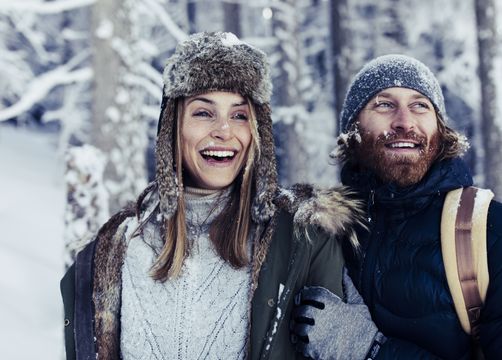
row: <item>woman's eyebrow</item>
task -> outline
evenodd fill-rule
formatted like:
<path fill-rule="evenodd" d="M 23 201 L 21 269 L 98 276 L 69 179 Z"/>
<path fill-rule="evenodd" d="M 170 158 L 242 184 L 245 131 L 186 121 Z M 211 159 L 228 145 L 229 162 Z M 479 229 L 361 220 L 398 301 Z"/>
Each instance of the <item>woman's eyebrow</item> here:
<path fill-rule="evenodd" d="M 187 101 L 187 105 L 195 101 L 199 101 L 213 105 L 217 104 L 216 103 L 216 102 L 210 99 L 203 97 L 197 97 L 190 99 Z M 247 101 L 245 99 L 244 101 L 236 103 L 234 103 L 230 106 L 235 107 L 246 105 L 247 105 Z"/>
<path fill-rule="evenodd" d="M 207 98 L 203 97 L 195 97 L 193 98 L 192 98 L 187 101 L 187 105 L 195 101 L 199 101 L 213 105 L 215 104 L 215 102 Z"/>
<path fill-rule="evenodd" d="M 240 106 L 247 105 L 247 101 L 243 100 L 245 101 L 239 102 L 241 103 L 236 103 L 232 104 L 232 107 L 236 107 Z"/>

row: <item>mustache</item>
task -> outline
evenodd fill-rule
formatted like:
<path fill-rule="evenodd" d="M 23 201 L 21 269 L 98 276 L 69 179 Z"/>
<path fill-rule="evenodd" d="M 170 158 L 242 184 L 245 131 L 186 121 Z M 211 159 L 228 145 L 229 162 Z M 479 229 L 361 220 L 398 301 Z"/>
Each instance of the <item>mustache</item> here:
<path fill-rule="evenodd" d="M 421 136 L 416 133 L 412 130 L 405 133 L 400 131 L 388 132 L 378 135 L 376 139 L 376 143 L 385 145 L 385 144 L 399 140 L 409 140 L 417 142 L 421 146 L 427 145 L 427 139 L 425 136 Z"/>

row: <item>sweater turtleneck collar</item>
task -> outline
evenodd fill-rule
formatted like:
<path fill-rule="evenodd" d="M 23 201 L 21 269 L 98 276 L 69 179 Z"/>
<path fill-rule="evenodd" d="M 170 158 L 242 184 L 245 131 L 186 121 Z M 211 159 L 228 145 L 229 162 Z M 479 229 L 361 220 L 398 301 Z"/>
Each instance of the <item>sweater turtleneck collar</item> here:
<path fill-rule="evenodd" d="M 196 227 L 209 226 L 225 207 L 231 196 L 233 185 L 221 190 L 211 190 L 188 187 L 185 188 L 185 199 L 186 219 L 188 227 Z"/>
<path fill-rule="evenodd" d="M 185 186 L 185 194 L 184 194 L 186 199 L 190 199 L 211 198 L 218 197 L 221 193 L 227 190 L 227 188 L 225 189 L 218 189 L 214 190 L 210 189 L 205 189 L 187 186 L 186 188 Z"/>

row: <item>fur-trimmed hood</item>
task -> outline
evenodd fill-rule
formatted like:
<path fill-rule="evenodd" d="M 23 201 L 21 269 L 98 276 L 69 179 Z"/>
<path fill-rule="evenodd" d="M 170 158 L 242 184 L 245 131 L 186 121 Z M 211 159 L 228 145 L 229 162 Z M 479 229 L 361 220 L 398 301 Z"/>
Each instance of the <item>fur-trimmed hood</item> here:
<path fill-rule="evenodd" d="M 355 197 L 355 194 L 347 187 L 317 188 L 309 184 L 297 184 L 288 189 L 282 188 L 278 190 L 276 197 L 274 201 L 280 208 L 285 210 L 294 216 L 294 224 L 296 228 L 306 228 L 310 226 L 318 227 L 330 235 L 348 239 L 356 249 L 358 246 L 357 238 L 353 229 L 356 225 L 364 226 L 364 219 L 363 202 Z"/>

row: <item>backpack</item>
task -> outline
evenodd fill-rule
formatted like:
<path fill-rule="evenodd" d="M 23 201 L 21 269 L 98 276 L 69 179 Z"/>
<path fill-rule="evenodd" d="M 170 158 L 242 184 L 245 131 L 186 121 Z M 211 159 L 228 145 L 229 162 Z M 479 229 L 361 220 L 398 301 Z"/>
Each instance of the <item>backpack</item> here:
<path fill-rule="evenodd" d="M 480 312 L 484 302 L 489 282 L 486 235 L 487 231 L 487 217 L 489 205 L 494 195 L 491 190 L 468 187 L 450 191 L 446 196 L 443 208 L 441 222 L 441 243 L 443 260 L 448 284 L 453 300 L 456 312 L 464 331 L 471 336 L 476 344 L 479 339 L 479 322 Z"/>

